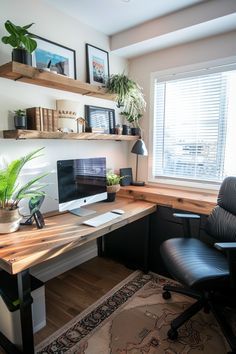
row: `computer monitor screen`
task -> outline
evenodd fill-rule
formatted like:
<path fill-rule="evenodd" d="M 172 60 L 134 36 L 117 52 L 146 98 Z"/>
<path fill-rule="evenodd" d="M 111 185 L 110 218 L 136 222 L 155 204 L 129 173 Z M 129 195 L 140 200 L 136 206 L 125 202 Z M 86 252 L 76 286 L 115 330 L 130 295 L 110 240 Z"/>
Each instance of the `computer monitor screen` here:
<path fill-rule="evenodd" d="M 106 159 L 103 157 L 99 158 L 86 158 L 70 160 L 63 160 L 57 161 L 58 194 L 59 196 L 59 211 L 69 211 L 77 215 L 88 215 L 92 213 L 92 211 L 79 208 L 82 206 L 107 199 L 106 182 Z"/>

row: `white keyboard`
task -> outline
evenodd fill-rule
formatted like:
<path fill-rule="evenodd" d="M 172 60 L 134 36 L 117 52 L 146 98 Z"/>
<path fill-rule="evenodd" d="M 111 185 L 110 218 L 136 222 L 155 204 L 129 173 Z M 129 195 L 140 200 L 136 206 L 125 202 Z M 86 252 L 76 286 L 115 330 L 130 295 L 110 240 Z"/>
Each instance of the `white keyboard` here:
<path fill-rule="evenodd" d="M 98 227 L 121 216 L 121 215 L 110 212 L 105 212 L 107 213 L 102 214 L 87 220 L 83 222 L 83 224 L 94 227 Z"/>

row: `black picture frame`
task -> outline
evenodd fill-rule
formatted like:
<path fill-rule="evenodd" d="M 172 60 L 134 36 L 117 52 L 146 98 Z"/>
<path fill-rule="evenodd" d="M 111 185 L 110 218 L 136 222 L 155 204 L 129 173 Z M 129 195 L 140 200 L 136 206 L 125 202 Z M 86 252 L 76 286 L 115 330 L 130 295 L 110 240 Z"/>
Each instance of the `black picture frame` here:
<path fill-rule="evenodd" d="M 88 105 L 85 105 L 85 118 L 87 127 L 92 128 L 92 130 L 96 131 L 96 128 L 100 129 L 102 133 L 113 134 L 115 133 L 115 124 L 116 126 L 115 117 L 115 110 L 110 108 L 101 107 Z"/>
<path fill-rule="evenodd" d="M 110 74 L 109 71 L 109 56 L 108 52 L 104 50 L 87 43 L 86 44 L 86 56 L 87 78 L 87 82 L 94 85 L 105 85 L 106 81 Z"/>
<path fill-rule="evenodd" d="M 73 49 L 36 35 L 33 35 L 37 43 L 37 48 L 32 54 L 32 66 L 36 67 L 39 69 L 44 70 L 51 69 L 53 72 L 75 79 L 77 78 L 76 71 L 76 51 Z M 63 59 L 60 61 L 60 57 Z"/>

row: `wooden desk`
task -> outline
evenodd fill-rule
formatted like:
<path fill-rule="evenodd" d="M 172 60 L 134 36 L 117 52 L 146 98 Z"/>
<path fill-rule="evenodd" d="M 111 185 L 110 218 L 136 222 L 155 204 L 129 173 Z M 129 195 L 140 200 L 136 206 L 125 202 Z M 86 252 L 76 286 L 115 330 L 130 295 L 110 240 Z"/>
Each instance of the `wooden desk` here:
<path fill-rule="evenodd" d="M 153 187 L 148 185 L 143 187 L 132 186 L 122 187 L 118 193 L 120 196 L 132 198 L 151 202 L 155 203 L 159 205 L 171 207 L 175 209 L 178 209 L 196 213 L 204 214 L 208 215 L 211 211 L 216 205 L 217 197 L 217 192 L 210 193 L 203 191 L 198 191 L 186 190 L 179 188 L 160 186 Z"/>
<path fill-rule="evenodd" d="M 35 228 L 35 226 L 23 226 L 16 233 L 0 235 L 0 267 L 12 275 L 17 274 L 18 290 L 20 302 L 20 306 L 22 333 L 23 351 L 19 352 L 12 344 L 0 335 L 0 343 L 8 353 L 15 354 L 23 353 L 26 354 L 34 354 L 34 348 L 30 293 L 31 293 L 29 278 L 29 268 L 35 265 L 57 256 L 61 255 L 70 250 L 115 230 L 155 212 L 156 208 L 155 204 L 144 201 L 133 200 L 126 198 L 117 198 L 117 201 L 110 203 L 99 203 L 89 206 L 89 208 L 97 211 L 96 216 L 107 211 L 118 208 L 122 209 L 126 212 L 116 219 L 97 228 L 87 226 L 80 224 L 85 220 L 94 216 L 80 217 L 67 213 L 45 218 L 46 227 L 40 230 Z M 6 342 L 4 346 L 4 339 Z"/>

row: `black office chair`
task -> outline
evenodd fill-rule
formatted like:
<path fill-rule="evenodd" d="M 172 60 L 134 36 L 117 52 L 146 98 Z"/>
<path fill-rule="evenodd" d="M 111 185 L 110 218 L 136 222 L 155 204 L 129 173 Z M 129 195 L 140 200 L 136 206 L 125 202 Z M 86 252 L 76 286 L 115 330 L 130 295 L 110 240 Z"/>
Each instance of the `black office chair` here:
<path fill-rule="evenodd" d="M 206 230 L 213 240 L 212 244 L 207 244 L 195 238 L 191 238 L 190 231 L 190 219 L 200 217 L 196 215 L 180 214 L 174 216 L 183 218 L 184 232 L 184 237 L 168 239 L 161 244 L 161 254 L 169 273 L 185 287 L 176 287 L 169 285 L 164 286 L 163 299 L 170 299 L 172 291 L 186 295 L 195 298 L 197 301 L 171 322 L 171 327 L 168 333 L 169 339 L 175 340 L 178 336 L 178 328 L 195 314 L 203 308 L 206 312 L 212 311 L 216 318 L 228 342 L 232 349 L 232 353 L 236 353 L 236 339 L 230 324 L 226 320 L 223 314 L 225 305 L 236 307 L 236 229 L 236 177 L 227 177 L 222 184 L 218 196 L 217 205 L 207 219 Z"/>

